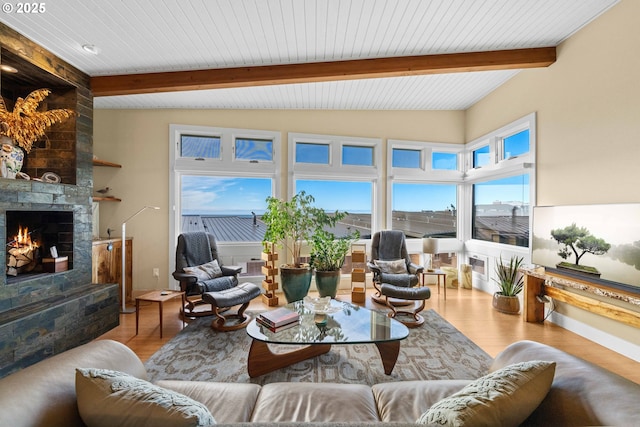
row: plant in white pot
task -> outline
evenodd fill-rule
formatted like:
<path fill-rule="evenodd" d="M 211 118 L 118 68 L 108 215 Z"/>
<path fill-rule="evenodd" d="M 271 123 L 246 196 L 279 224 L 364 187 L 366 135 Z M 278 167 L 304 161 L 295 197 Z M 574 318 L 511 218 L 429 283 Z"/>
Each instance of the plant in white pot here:
<path fill-rule="evenodd" d="M 311 283 L 312 273 L 310 265 L 301 262 L 301 249 L 305 241 L 309 241 L 317 229 L 334 225 L 339 218 L 326 214 L 323 209 L 312 206 L 316 199 L 302 191 L 287 201 L 273 197 L 267 198 L 267 207 L 262 219 L 266 226 L 263 243 L 272 242 L 283 248 L 292 262 L 280 266 L 280 272 L 282 287 L 287 302 L 302 300 L 307 294 Z"/>
<path fill-rule="evenodd" d="M 339 239 L 332 233 L 323 229 L 318 229 L 314 234 L 310 243 L 311 247 L 311 255 L 310 262 L 315 271 L 316 287 L 321 297 L 329 296 L 335 298 L 340 280 L 341 273 L 340 270 L 344 264 L 346 256 L 350 249 L 352 243 L 359 238 L 359 232 L 357 231 Z M 342 213 L 337 212 L 333 214 L 341 219 L 347 212 Z"/>
<path fill-rule="evenodd" d="M 524 259 L 514 255 L 509 259 L 509 263 L 505 264 L 502 258 L 496 264 L 495 270 L 497 278 L 494 279 L 498 285 L 498 291 L 494 293 L 492 302 L 495 309 L 501 312 L 509 314 L 518 314 L 520 310 L 520 304 L 518 296 L 522 291 L 524 287 L 524 277 L 519 271 Z"/>

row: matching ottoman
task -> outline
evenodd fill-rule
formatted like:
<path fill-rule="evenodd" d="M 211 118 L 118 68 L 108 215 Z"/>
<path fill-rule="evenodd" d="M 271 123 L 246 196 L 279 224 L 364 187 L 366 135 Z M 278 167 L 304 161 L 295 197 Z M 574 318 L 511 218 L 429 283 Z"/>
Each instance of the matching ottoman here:
<path fill-rule="evenodd" d="M 216 317 L 213 321 L 211 327 L 216 330 L 225 331 L 237 330 L 244 327 L 251 319 L 243 314 L 251 300 L 261 295 L 261 290 L 256 284 L 246 282 L 224 290 L 207 292 L 202 294 L 202 300 L 207 303 L 212 305 L 214 313 Z M 240 308 L 234 313 L 223 315 L 222 312 L 230 307 L 236 306 L 240 304 Z M 232 324 L 226 324 L 226 321 L 233 318 L 239 320 Z"/>
<path fill-rule="evenodd" d="M 391 310 L 387 316 L 395 318 L 398 314 L 412 318 L 408 320 L 404 317 L 396 319 L 400 321 L 408 327 L 418 327 L 424 323 L 424 319 L 419 313 L 424 309 L 426 300 L 430 298 L 430 288 L 424 286 L 416 287 L 405 287 L 393 285 L 386 283 L 382 283 L 381 288 L 381 293 L 385 298 L 386 304 Z M 418 302 L 413 304 L 415 310 L 411 311 L 398 309 L 395 304 L 392 304 L 389 298 L 393 298 Z"/>

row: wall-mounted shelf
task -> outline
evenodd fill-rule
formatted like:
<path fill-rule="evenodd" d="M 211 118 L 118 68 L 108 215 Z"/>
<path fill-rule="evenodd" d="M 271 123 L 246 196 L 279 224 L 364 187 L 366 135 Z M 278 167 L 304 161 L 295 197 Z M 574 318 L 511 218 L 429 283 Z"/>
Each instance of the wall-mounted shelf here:
<path fill-rule="evenodd" d="M 95 197 L 94 195 L 93 200 L 94 202 L 109 201 L 117 202 L 121 202 L 121 200 L 120 198 L 112 197 Z"/>
<path fill-rule="evenodd" d="M 101 166 L 110 167 L 121 168 L 123 167 L 119 164 L 114 163 L 98 159 L 93 159 L 93 165 L 96 166 Z"/>

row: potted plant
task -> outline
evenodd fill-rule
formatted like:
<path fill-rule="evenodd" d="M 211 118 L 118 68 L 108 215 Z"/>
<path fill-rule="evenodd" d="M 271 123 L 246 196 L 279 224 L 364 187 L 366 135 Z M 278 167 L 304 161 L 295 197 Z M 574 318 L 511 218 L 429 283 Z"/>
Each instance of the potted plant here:
<path fill-rule="evenodd" d="M 510 259 L 508 264 L 505 264 L 502 258 L 497 262 L 495 271 L 497 278 L 494 279 L 498 285 L 498 290 L 493 297 L 493 307 L 498 311 L 509 314 L 518 314 L 520 310 L 520 304 L 518 296 L 522 291 L 524 286 L 524 279 L 519 270 L 523 262 L 523 258 L 514 255 Z"/>
<path fill-rule="evenodd" d="M 302 300 L 307 294 L 311 283 L 312 271 L 310 265 L 302 263 L 300 258 L 302 246 L 305 241 L 310 241 L 315 231 L 326 226 L 333 226 L 339 218 L 326 214 L 323 210 L 312 205 L 316 199 L 302 191 L 295 195 L 288 201 L 272 197 L 267 197 L 267 207 L 262 219 L 266 226 L 263 243 L 272 242 L 283 248 L 291 262 L 280 267 L 280 272 L 283 291 L 288 302 Z"/>
<path fill-rule="evenodd" d="M 311 241 L 311 256 L 310 261 L 311 265 L 315 271 L 316 287 L 321 297 L 329 296 L 335 298 L 341 274 L 340 270 L 344 264 L 346 256 L 353 241 L 359 238 L 359 233 L 358 231 L 342 238 L 336 238 L 334 234 L 323 229 L 318 229 L 314 234 Z M 336 213 L 340 218 L 344 217 L 347 213 Z"/>

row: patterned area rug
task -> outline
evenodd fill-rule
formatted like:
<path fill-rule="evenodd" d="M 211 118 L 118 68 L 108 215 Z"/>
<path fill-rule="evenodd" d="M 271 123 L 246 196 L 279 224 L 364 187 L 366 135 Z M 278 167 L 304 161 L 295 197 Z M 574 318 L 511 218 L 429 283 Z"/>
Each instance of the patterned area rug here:
<path fill-rule="evenodd" d="M 330 352 L 256 378 L 250 378 L 247 373 L 247 357 L 251 340 L 244 329 L 231 332 L 217 332 L 210 328 L 211 318 L 201 318 L 193 321 L 175 337 L 156 352 L 145 364 L 151 381 L 169 379 L 266 384 L 274 382 L 321 382 L 354 383 L 372 385 L 377 383 L 395 381 L 450 379 L 474 379 L 486 374 L 492 358 L 433 310 L 422 312 L 425 322 L 420 328 L 410 329 L 409 337 L 401 342 L 400 353 L 395 367 L 391 375 L 385 375 L 379 353 L 374 344 L 347 345 L 333 345 Z M 280 352 L 293 348 L 290 346 L 279 346 L 271 350 Z"/>

